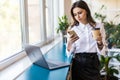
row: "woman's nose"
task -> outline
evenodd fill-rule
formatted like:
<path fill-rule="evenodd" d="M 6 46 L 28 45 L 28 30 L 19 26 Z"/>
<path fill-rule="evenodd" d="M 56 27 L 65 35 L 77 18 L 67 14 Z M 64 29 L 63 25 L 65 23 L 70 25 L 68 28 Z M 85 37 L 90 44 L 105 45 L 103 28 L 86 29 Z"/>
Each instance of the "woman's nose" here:
<path fill-rule="evenodd" d="M 81 15 L 77 14 L 77 18 L 80 18 L 80 16 Z"/>

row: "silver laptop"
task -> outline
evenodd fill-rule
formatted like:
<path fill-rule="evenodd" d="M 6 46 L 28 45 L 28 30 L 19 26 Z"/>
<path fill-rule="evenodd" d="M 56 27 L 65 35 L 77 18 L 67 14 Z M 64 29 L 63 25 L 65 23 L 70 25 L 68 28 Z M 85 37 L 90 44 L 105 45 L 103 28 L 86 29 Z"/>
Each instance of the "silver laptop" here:
<path fill-rule="evenodd" d="M 32 62 L 33 63 L 42 67 L 52 70 L 52 69 L 56 69 L 64 67 L 69 66 L 69 63 L 62 62 L 53 60 L 49 60 L 45 59 L 45 58 L 40 49 L 40 47 L 35 46 L 31 45 L 27 45 L 25 48 L 25 50 L 28 56 Z"/>

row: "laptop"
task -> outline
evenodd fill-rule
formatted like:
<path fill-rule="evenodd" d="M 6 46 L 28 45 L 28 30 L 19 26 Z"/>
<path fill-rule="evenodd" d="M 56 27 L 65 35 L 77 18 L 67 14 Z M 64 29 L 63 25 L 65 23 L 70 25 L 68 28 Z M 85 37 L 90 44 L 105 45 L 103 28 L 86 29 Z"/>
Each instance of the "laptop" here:
<path fill-rule="evenodd" d="M 53 60 L 51 60 L 47 59 L 49 60 L 45 59 L 45 58 L 41 51 L 40 47 L 35 46 L 31 45 L 26 45 L 25 48 L 25 50 L 28 56 L 32 63 L 38 65 L 42 67 L 50 70 L 55 69 L 56 69 L 69 66 L 71 64 L 67 63 Z"/>

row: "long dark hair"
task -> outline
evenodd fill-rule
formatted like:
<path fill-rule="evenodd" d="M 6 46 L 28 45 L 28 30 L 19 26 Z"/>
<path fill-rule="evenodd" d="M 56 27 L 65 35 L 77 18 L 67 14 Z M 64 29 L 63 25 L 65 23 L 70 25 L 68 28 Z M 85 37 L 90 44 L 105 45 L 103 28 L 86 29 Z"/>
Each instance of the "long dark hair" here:
<path fill-rule="evenodd" d="M 73 24 L 71 26 L 73 27 L 75 24 L 76 26 L 80 23 L 75 19 L 73 12 L 73 9 L 77 7 L 81 8 L 86 10 L 87 14 L 87 20 L 89 24 L 93 27 L 97 24 L 96 23 L 93 19 L 91 15 L 90 9 L 89 8 L 85 1 L 81 0 L 78 1 L 74 3 L 73 4 L 71 10 L 71 15 L 73 19 Z"/>

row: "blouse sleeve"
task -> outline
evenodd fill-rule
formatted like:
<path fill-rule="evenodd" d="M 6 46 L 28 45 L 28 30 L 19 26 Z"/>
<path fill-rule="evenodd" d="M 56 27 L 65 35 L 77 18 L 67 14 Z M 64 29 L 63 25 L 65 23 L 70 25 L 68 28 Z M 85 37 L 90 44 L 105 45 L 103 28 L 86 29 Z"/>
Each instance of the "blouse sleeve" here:
<path fill-rule="evenodd" d="M 97 49 L 100 54 L 105 55 L 105 54 L 107 50 L 107 44 L 106 39 L 106 35 L 104 27 L 104 24 L 101 24 L 100 29 L 102 40 L 103 46 L 104 47 L 100 50 L 97 45 Z"/>
<path fill-rule="evenodd" d="M 67 32 L 67 39 L 66 50 L 66 54 L 68 58 L 73 52 L 74 54 L 75 48 L 75 46 L 73 42 L 72 47 L 69 52 L 68 50 L 67 50 L 69 38 L 69 34 Z"/>

